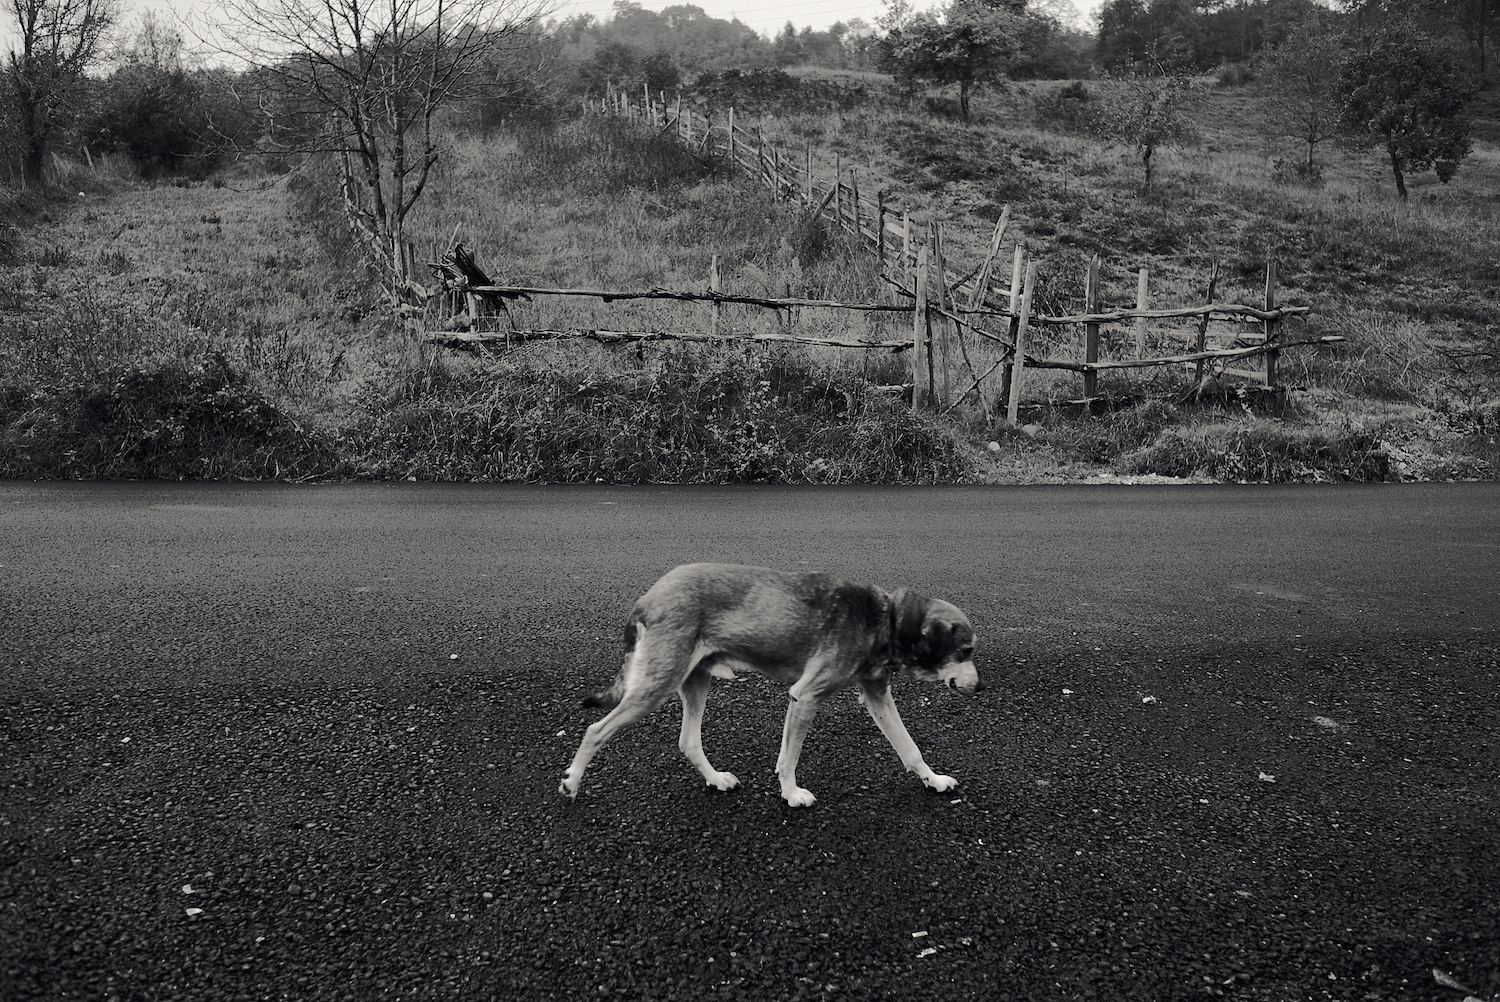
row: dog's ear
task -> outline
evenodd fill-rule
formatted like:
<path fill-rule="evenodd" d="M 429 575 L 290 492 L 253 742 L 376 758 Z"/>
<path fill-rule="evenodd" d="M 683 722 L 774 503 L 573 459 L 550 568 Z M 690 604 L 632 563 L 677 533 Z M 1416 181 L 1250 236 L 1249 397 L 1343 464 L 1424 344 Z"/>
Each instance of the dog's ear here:
<path fill-rule="evenodd" d="M 928 659 L 934 662 L 945 660 L 953 648 L 954 624 L 942 619 L 929 617 L 922 631 L 926 648 L 925 654 Z"/>

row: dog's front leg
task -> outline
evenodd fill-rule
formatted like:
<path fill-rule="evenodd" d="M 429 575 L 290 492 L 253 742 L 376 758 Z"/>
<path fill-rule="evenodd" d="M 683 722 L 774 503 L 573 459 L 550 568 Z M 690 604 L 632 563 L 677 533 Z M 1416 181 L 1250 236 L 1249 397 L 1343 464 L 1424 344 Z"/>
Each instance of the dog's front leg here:
<path fill-rule="evenodd" d="M 796 771 L 805 737 L 817 710 L 817 700 L 805 694 L 799 698 L 794 691 L 791 696 L 784 724 L 783 738 L 776 768 L 776 772 L 781 784 L 781 794 L 791 807 L 811 806 L 817 799 L 809 790 L 796 786 Z"/>
<path fill-rule="evenodd" d="M 934 773 L 924 760 L 920 751 L 904 726 L 890 693 L 888 680 L 883 678 L 861 679 L 861 701 L 870 715 L 897 753 L 907 771 L 915 773 L 926 786 L 940 792 L 949 790 L 958 784 L 955 778 Z"/>

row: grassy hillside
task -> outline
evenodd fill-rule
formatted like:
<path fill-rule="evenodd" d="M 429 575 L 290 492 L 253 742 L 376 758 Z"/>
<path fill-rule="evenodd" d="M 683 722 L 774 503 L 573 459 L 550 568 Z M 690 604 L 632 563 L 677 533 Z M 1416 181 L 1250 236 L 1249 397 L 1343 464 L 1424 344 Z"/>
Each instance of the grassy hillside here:
<path fill-rule="evenodd" d="M 0 234 L 0 476 L 389 477 L 582 481 L 1035 481 L 1152 474 L 1250 480 L 1492 477 L 1499 466 L 1493 320 L 1500 281 L 1499 129 L 1482 123 L 1473 155 L 1448 187 L 1420 176 L 1403 206 L 1376 159 L 1328 148 L 1322 186 L 1277 184 L 1271 161 L 1290 152 L 1261 137 L 1251 89 L 1216 89 L 1205 97 L 1199 145 L 1160 153 L 1156 187 L 1143 195 L 1134 153 L 1054 130 L 1035 114 L 1038 85 L 980 99 L 976 125 L 880 105 L 845 113 L 765 116 L 766 137 L 858 165 L 905 207 L 946 220 L 950 254 L 974 262 L 1004 203 L 1040 266 L 1042 313 L 1081 310 L 1083 263 L 1102 254 L 1106 306 L 1133 305 L 1135 269 L 1151 267 L 1154 305 L 1200 303 L 1214 261 L 1222 268 L 1218 299 L 1255 302 L 1267 253 L 1281 261 L 1281 302 L 1314 306 L 1313 315 L 1289 335 L 1339 333 L 1349 340 L 1337 351 L 1287 351 L 1281 369 L 1296 387 L 1272 407 L 1229 390 L 1182 404 L 1183 371 L 1104 376 L 1100 386 L 1121 405 L 1090 416 L 1060 403 L 1080 393 L 1076 374 L 1041 371 L 1029 383 L 1025 431 L 1004 427 L 971 401 L 943 418 L 915 417 L 879 387 L 907 379 L 905 355 L 823 349 L 551 342 L 481 359 L 426 348 L 388 316 L 345 239 L 334 191 L 315 167 L 265 188 L 254 176 L 184 187 L 144 187 L 104 167 L 67 178 L 67 199 L 15 204 L 22 224 Z M 621 124 L 594 120 L 482 137 L 454 135 L 413 234 L 425 252 L 457 236 L 496 279 L 536 285 L 700 289 L 717 254 L 726 292 L 872 301 L 889 295 L 867 254 L 752 183 Z M 545 299 L 517 304 L 516 326 L 704 330 L 709 308 Z M 893 336 L 903 321 L 808 309 L 792 315 L 726 307 L 720 329 Z M 1042 354 L 1077 355 L 1075 344 L 1040 345 Z"/>

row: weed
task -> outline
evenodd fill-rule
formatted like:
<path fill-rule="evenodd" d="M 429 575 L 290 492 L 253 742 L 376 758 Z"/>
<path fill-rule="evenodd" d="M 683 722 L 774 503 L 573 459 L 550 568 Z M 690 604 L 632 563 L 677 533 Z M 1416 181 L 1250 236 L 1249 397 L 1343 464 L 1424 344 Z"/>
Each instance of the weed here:
<path fill-rule="evenodd" d="M 1176 477 L 1203 475 L 1230 482 L 1381 481 L 1391 478 L 1389 460 L 1377 439 L 1367 431 L 1353 429 L 1333 430 L 1292 427 L 1276 422 L 1258 421 L 1246 423 L 1214 424 L 1168 429 L 1154 442 L 1121 458 L 1116 466 L 1123 474 L 1157 474 Z"/>
<path fill-rule="evenodd" d="M 53 245 L 43 249 L 39 256 L 38 261 L 41 267 L 58 269 L 67 267 L 71 263 L 73 256 L 71 249 L 58 245 Z"/>
<path fill-rule="evenodd" d="M 100 251 L 96 259 L 96 264 L 99 269 L 112 275 L 120 275 L 131 269 L 132 263 L 130 257 L 120 250 L 113 251 Z"/>

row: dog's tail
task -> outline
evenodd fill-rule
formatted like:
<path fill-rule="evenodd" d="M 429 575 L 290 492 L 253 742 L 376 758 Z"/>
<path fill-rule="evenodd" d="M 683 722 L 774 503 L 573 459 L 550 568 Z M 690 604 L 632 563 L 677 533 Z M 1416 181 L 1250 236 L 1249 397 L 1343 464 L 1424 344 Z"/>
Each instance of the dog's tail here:
<path fill-rule="evenodd" d="M 584 697 L 580 704 L 586 708 L 595 708 L 612 709 L 620 703 L 624 694 L 626 682 L 626 672 L 629 666 L 638 641 L 640 623 L 632 617 L 626 624 L 624 631 L 625 651 L 625 658 L 610 688 Z"/>

